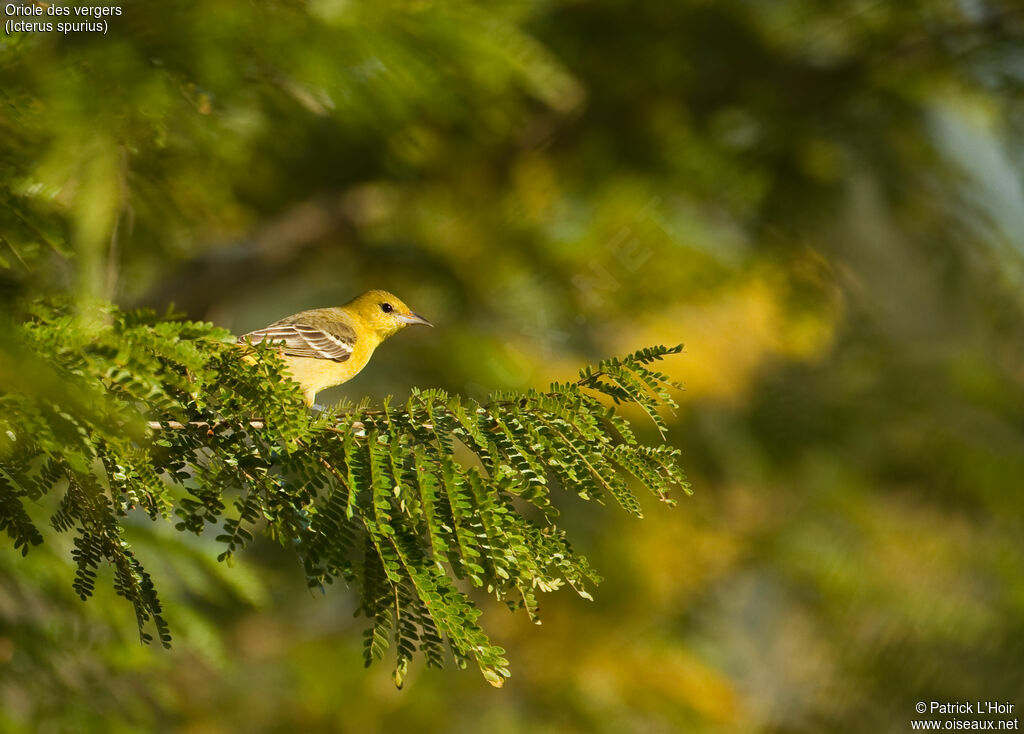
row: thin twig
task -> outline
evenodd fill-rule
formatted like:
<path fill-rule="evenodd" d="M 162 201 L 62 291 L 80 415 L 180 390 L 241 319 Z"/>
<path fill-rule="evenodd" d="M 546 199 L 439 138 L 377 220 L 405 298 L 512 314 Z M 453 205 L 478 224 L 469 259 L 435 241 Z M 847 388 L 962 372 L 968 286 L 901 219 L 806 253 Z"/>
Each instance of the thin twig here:
<path fill-rule="evenodd" d="M 152 430 L 170 429 L 175 430 L 184 430 L 190 428 L 203 428 L 212 429 L 231 424 L 227 421 L 212 423 L 208 421 L 193 421 L 186 423 L 175 421 L 148 421 L 147 426 Z M 524 403 L 528 401 L 528 397 L 521 397 L 514 400 L 498 400 L 479 406 L 489 413 L 493 408 L 517 405 L 525 407 Z M 593 380 L 608 374 L 600 370 L 592 373 L 587 376 L 572 383 L 577 387 L 590 388 Z M 387 415 L 384 410 L 377 409 L 360 411 L 362 415 L 368 418 L 382 417 Z M 266 425 L 265 419 L 253 419 L 247 422 L 249 427 L 256 429 L 264 429 Z M 345 434 L 349 431 L 332 425 L 323 426 L 324 430 L 341 435 Z M 365 424 L 361 421 L 354 421 L 349 429 L 356 432 L 365 431 Z M 421 424 L 422 429 L 433 430 L 434 426 L 429 421 Z M 558 393 L 548 392 L 540 395 L 551 398 L 557 397 Z"/>
<path fill-rule="evenodd" d="M 175 421 L 149 421 L 146 426 L 152 430 L 168 429 L 173 430 L 184 430 L 192 428 L 205 428 L 211 430 L 231 424 L 227 421 L 213 423 L 206 421 L 193 421 L 186 423 Z M 246 422 L 249 427 L 261 430 L 267 426 L 264 419 L 254 419 Z M 349 429 L 357 433 L 366 430 L 363 421 L 354 421 Z M 337 434 L 343 435 L 349 432 L 334 426 L 323 426 L 324 430 Z M 433 425 L 427 421 L 420 426 L 428 430 L 433 430 Z"/>
<path fill-rule="evenodd" d="M 186 423 L 182 423 L 178 421 L 149 421 L 146 426 L 152 430 L 170 429 L 173 430 L 184 430 L 190 428 L 206 428 L 212 430 L 221 426 L 230 424 L 226 421 L 215 423 L 205 421 L 193 421 Z M 247 422 L 248 426 L 255 429 L 261 429 L 265 428 L 265 421 L 261 419 L 255 419 Z"/>

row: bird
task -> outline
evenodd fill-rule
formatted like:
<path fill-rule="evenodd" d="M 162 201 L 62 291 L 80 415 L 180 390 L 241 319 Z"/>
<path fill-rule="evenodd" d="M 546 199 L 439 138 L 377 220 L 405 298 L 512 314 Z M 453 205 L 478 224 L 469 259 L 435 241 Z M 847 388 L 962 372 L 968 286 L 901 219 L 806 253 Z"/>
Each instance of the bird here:
<path fill-rule="evenodd" d="M 300 386 L 307 406 L 313 406 L 317 392 L 349 381 L 367 365 L 375 349 L 386 339 L 407 326 L 417 324 L 433 326 L 428 320 L 414 312 L 396 296 L 386 290 L 368 290 L 342 306 L 308 310 L 289 316 L 260 329 L 239 336 L 237 340 L 240 344 L 268 343 L 277 346 L 291 376 Z"/>

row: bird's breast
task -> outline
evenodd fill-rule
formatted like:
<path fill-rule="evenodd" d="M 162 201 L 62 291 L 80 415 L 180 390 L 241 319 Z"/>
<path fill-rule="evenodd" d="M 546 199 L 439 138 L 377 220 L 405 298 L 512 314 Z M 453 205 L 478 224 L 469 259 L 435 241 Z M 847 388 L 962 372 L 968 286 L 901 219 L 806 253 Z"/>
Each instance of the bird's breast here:
<path fill-rule="evenodd" d="M 293 378 L 308 389 L 317 392 L 346 382 L 351 379 L 365 367 L 373 352 L 373 346 L 362 346 L 357 342 L 350 357 L 346 360 L 341 362 L 323 359 L 285 355 L 284 359 Z"/>

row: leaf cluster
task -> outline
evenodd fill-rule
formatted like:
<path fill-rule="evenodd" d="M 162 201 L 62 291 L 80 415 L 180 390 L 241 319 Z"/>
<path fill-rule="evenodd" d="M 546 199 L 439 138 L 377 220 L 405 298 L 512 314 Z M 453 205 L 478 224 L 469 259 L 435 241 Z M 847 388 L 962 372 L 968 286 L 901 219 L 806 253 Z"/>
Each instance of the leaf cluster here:
<path fill-rule="evenodd" d="M 200 534 L 212 528 L 228 562 L 261 531 L 295 551 L 311 587 L 323 587 L 340 578 L 358 594 L 358 611 L 368 619 L 364 653 L 367 665 L 395 648 L 394 682 L 400 686 L 416 653 L 439 668 L 449 654 L 460 668 L 474 662 L 491 684 L 500 686 L 509 673 L 504 653 L 484 632 L 471 592 L 478 588 L 537 620 L 539 593 L 568 586 L 585 598 L 599 578 L 559 528 L 551 491 L 558 487 L 599 503 L 609 499 L 636 516 L 642 515 L 629 476 L 669 504 L 672 488 L 689 489 L 673 447 L 643 444 L 618 407 L 635 403 L 664 430 L 658 410 L 674 404 L 668 390 L 674 384 L 650 365 L 682 348 L 653 347 L 582 370 L 578 381 L 552 384 L 549 390 L 494 394 L 486 404 L 434 390 L 414 390 L 404 404 L 348 404 L 310 414 L 274 352 L 261 344 L 248 353 L 231 343 L 230 335 L 208 324 L 157 318 L 151 312 L 107 312 L 108 325 L 92 325 L 61 308 L 41 308 L 16 330 L 21 363 L 37 367 L 27 389 L 0 394 L 0 524 L 23 554 L 44 539 L 26 504 L 50 506 L 49 526 L 74 536 L 75 590 L 85 600 L 94 590 L 99 567 L 110 564 L 116 592 L 133 603 L 143 641 L 152 640 L 151 626 L 166 647 L 171 636 L 154 584 L 125 538 L 125 520 L 134 513 L 176 523 L 177 530 Z"/>

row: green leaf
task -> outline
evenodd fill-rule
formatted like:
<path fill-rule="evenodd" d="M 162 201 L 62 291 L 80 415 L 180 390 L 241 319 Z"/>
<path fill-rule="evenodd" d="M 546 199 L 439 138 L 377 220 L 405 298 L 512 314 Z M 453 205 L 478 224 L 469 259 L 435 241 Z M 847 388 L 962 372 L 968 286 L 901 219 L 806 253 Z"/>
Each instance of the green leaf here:
<path fill-rule="evenodd" d="M 133 605 L 141 639 L 170 645 L 170 632 L 152 579 L 123 537 L 123 519 L 138 507 L 155 523 L 175 519 L 177 530 L 199 534 L 211 525 L 228 563 L 262 531 L 299 555 L 309 586 L 322 588 L 341 578 L 359 597 L 359 611 L 370 622 L 363 641 L 365 663 L 383 659 L 394 645 L 393 682 L 403 686 L 412 660 L 421 653 L 429 666 L 441 667 L 447 650 L 460 668 L 473 660 L 490 684 L 500 686 L 509 674 L 507 660 L 481 626 L 474 596 L 455 586 L 459 578 L 539 622 L 537 595 L 568 586 L 585 599 L 600 578 L 569 544 L 549 496 L 560 487 L 584 499 L 613 498 L 626 512 L 642 515 L 632 484 L 640 484 L 668 503 L 673 489 L 689 490 L 674 447 L 642 444 L 625 418 L 598 398 L 637 404 L 664 430 L 658 410 L 675 405 L 669 391 L 677 386 L 650 365 L 682 348 L 653 347 L 582 370 L 578 382 L 553 384 L 547 392 L 499 393 L 484 405 L 435 390 L 413 390 L 403 407 L 346 404 L 312 417 L 276 353 L 263 345 L 239 348 L 214 326 L 107 308 L 111 326 L 86 330 L 62 307 L 37 305 L 32 320 L 19 326 L 18 337 L 45 373 L 60 376 L 44 389 L 3 395 L 2 430 L 13 437 L 0 457 L 0 526 L 22 553 L 48 539 L 30 519 L 22 503 L 64 491 L 51 518 L 52 533 L 72 533 L 73 590 L 84 599 L 92 595 L 101 563 L 113 568 L 113 589 Z M 541 512 L 525 515 L 523 499 Z"/>

